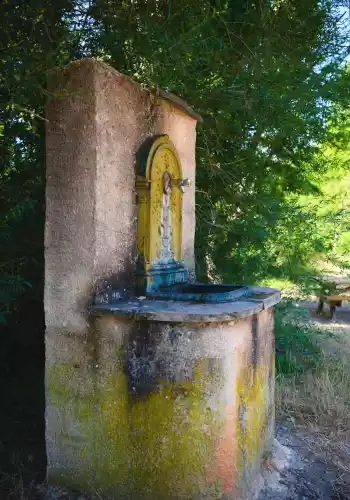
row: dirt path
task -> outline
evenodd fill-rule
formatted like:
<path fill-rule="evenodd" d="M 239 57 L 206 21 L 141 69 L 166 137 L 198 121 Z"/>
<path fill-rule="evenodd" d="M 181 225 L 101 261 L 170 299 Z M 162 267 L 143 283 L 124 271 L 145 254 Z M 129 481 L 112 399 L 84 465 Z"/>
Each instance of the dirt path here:
<path fill-rule="evenodd" d="M 263 476 L 265 484 L 259 495 L 258 500 L 350 500 L 350 485 L 344 479 L 343 469 L 336 464 L 331 464 L 322 451 L 318 453 L 310 434 L 304 429 L 298 428 L 287 422 L 283 422 L 277 426 L 276 435 L 279 445 L 279 454 L 285 455 L 270 467 L 265 470 Z M 346 460 L 350 460 L 350 453 L 348 453 Z"/>

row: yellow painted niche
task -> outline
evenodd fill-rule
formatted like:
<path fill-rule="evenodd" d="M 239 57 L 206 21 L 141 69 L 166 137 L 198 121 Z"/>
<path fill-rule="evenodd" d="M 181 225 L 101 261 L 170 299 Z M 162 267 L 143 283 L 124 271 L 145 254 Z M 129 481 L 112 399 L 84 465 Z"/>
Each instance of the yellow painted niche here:
<path fill-rule="evenodd" d="M 138 219 L 138 253 L 140 260 L 143 260 L 145 272 L 149 270 L 161 259 L 162 239 L 162 213 L 164 205 L 164 177 L 166 173 L 174 180 L 182 179 L 182 170 L 179 157 L 173 144 L 166 134 L 154 140 L 147 157 L 145 175 L 138 175 L 136 184 L 138 193 L 139 206 Z M 182 190 L 178 188 L 173 188 L 169 196 L 170 200 L 171 246 L 172 257 L 174 261 L 181 261 L 182 255 Z"/>

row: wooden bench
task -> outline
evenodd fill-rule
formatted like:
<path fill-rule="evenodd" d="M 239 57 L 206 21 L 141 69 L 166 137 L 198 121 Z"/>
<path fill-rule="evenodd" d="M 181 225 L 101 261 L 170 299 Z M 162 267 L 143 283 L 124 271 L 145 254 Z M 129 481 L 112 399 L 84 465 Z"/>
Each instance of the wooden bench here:
<path fill-rule="evenodd" d="M 319 299 L 319 303 L 317 309 L 317 313 L 320 314 L 322 313 L 325 303 L 329 304 L 330 308 L 330 316 L 333 320 L 336 311 L 336 307 L 341 307 L 343 300 L 350 300 L 350 278 L 328 278 L 322 280 L 323 291 L 318 294 Z"/>

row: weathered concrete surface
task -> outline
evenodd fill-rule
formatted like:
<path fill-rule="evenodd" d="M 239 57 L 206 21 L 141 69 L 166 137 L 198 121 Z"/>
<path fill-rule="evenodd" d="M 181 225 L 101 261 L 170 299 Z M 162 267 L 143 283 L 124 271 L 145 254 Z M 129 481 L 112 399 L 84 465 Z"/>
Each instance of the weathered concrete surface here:
<path fill-rule="evenodd" d="M 98 492 L 101 497 L 156 499 L 185 498 L 249 498 L 264 454 L 270 448 L 273 425 L 274 358 L 273 353 L 273 310 L 268 308 L 266 296 L 251 300 L 246 314 L 228 316 L 225 324 L 185 324 L 183 315 L 180 324 L 169 324 L 153 321 L 126 321 L 109 316 L 96 318 L 90 317 L 88 311 L 94 288 L 100 281 L 112 280 L 122 291 L 133 286 L 135 266 L 136 232 L 135 154 L 147 138 L 159 134 L 168 134 L 179 154 L 184 175 L 194 181 L 184 197 L 183 232 L 183 257 L 190 271 L 194 269 L 195 183 L 195 119 L 173 101 L 163 100 L 102 63 L 87 59 L 70 65 L 56 77 L 56 95 L 47 108 L 47 177 L 45 255 L 46 376 L 46 434 L 49 482 L 85 491 Z"/>
<path fill-rule="evenodd" d="M 122 289 L 133 286 L 135 266 L 137 212 L 135 185 L 136 153 L 146 139 L 159 133 L 167 133 L 175 144 L 182 163 L 185 176 L 195 180 L 195 119 L 178 106 L 147 91 L 110 67 L 92 59 L 85 59 L 71 64 L 54 76 L 53 97 L 47 107 L 47 127 L 46 132 L 47 164 L 45 249 L 46 384 L 47 390 L 46 429 L 48 468 L 49 478 L 59 469 L 77 478 L 82 470 L 86 479 L 90 458 L 80 453 L 80 431 L 71 409 L 76 391 L 89 402 L 86 411 L 91 403 L 94 409 L 93 395 L 96 390 L 94 377 L 96 350 L 108 349 L 109 344 L 103 344 L 90 321 L 88 310 L 95 285 L 110 279 Z M 186 193 L 187 199 L 183 218 L 185 230 L 183 241 L 183 252 L 189 269 L 194 269 L 194 184 Z M 58 407 L 56 403 L 58 393 L 52 384 L 52 373 L 65 375 L 71 389 Z M 113 331 L 116 336 L 124 339 L 132 330 L 132 324 L 115 323 Z M 85 437 L 93 447 L 95 436 Z M 89 479 L 94 483 L 94 470 Z M 109 367 L 103 367 L 111 377 Z"/>
<path fill-rule="evenodd" d="M 185 113 L 178 111 L 176 107 L 171 101 L 163 101 L 163 104 L 159 109 L 156 127 L 156 133 L 161 134 L 168 134 L 176 149 L 180 159 L 184 178 L 189 178 L 191 183 L 183 197 L 182 210 L 182 259 L 189 272 L 194 274 L 195 267 L 194 258 L 195 216 L 195 177 L 196 173 L 195 166 L 195 150 L 196 132 L 195 128 L 196 122 L 188 118 Z"/>
<path fill-rule="evenodd" d="M 50 451 L 49 480 L 57 484 L 116 498 L 174 499 L 225 498 L 251 498 L 264 456 L 272 447 L 274 420 L 273 405 L 274 395 L 273 309 L 238 322 L 214 325 L 167 324 L 147 322 L 126 323 L 122 333 L 119 321 L 109 317 L 96 318 L 91 337 L 74 336 L 64 333 L 58 334 L 48 347 L 57 362 L 47 370 L 47 383 L 51 412 L 50 429 L 55 441 Z"/>
<path fill-rule="evenodd" d="M 46 131 L 47 163 L 45 254 L 45 309 L 47 330 L 64 327 L 70 331 L 85 333 L 87 326 L 87 306 L 92 297 L 93 288 L 98 280 L 111 277 L 121 286 L 132 286 L 135 266 L 137 214 L 135 184 L 136 153 L 146 139 L 157 134 L 168 134 L 176 147 L 182 164 L 184 175 L 193 181 L 184 198 L 183 229 L 183 253 L 185 264 L 191 271 L 194 267 L 195 203 L 194 199 L 195 157 L 195 120 L 169 101 L 160 99 L 108 66 L 90 58 L 69 64 L 55 79 L 54 97 L 47 107 L 47 127 Z"/>
<path fill-rule="evenodd" d="M 119 318 L 165 322 L 208 323 L 226 322 L 249 317 L 267 308 L 274 306 L 280 299 L 280 295 L 278 291 L 271 288 L 269 293 L 264 293 L 259 299 L 257 295 L 247 297 L 243 297 L 238 300 L 230 302 L 214 303 L 200 303 L 184 301 L 144 299 L 132 298 L 128 300 L 116 300 L 109 304 L 101 304 L 93 305 L 90 310 L 91 314 L 95 316 L 114 316 Z"/>

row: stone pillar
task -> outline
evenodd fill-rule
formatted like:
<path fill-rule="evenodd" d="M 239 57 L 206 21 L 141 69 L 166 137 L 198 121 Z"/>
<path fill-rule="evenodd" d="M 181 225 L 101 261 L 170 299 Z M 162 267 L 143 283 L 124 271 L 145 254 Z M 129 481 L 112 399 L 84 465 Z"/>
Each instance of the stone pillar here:
<path fill-rule="evenodd" d="M 135 183 L 136 153 L 147 138 L 160 134 L 168 134 L 179 154 L 185 176 L 194 182 L 184 198 L 183 229 L 183 257 L 189 269 L 194 269 L 195 202 L 194 197 L 196 117 L 183 102 L 166 93 L 156 94 L 148 91 L 107 65 L 92 59 L 85 59 L 72 63 L 54 75 L 52 89 L 53 97 L 47 107 L 46 147 L 47 151 L 45 254 L 46 379 L 47 404 L 46 417 L 47 452 L 49 478 L 66 483 L 69 475 L 80 486 L 79 473 L 87 477 L 86 471 L 90 470 L 93 478 L 94 472 L 78 422 L 82 414 L 96 411 L 96 401 L 98 360 L 113 343 L 113 353 L 133 326 L 115 321 L 104 342 L 89 319 L 88 310 L 95 285 L 104 280 L 112 280 L 123 290 L 132 287 L 135 273 L 137 213 Z M 93 446 L 94 436 L 88 446 Z"/>
<path fill-rule="evenodd" d="M 183 229 L 183 254 L 186 266 L 191 270 L 194 266 L 195 203 L 194 197 L 196 120 L 177 104 L 143 90 L 140 86 L 110 67 L 91 59 L 85 59 L 71 64 L 56 76 L 52 100 L 47 108 L 48 123 L 46 133 L 47 156 L 46 221 L 45 246 L 45 305 L 47 330 L 67 328 L 76 332 L 86 332 L 87 307 L 94 285 L 99 278 L 113 277 L 120 283 L 130 285 L 135 264 L 137 215 L 135 184 L 136 153 L 146 138 L 167 133 L 177 149 L 185 176 L 193 181 L 184 198 Z"/>

